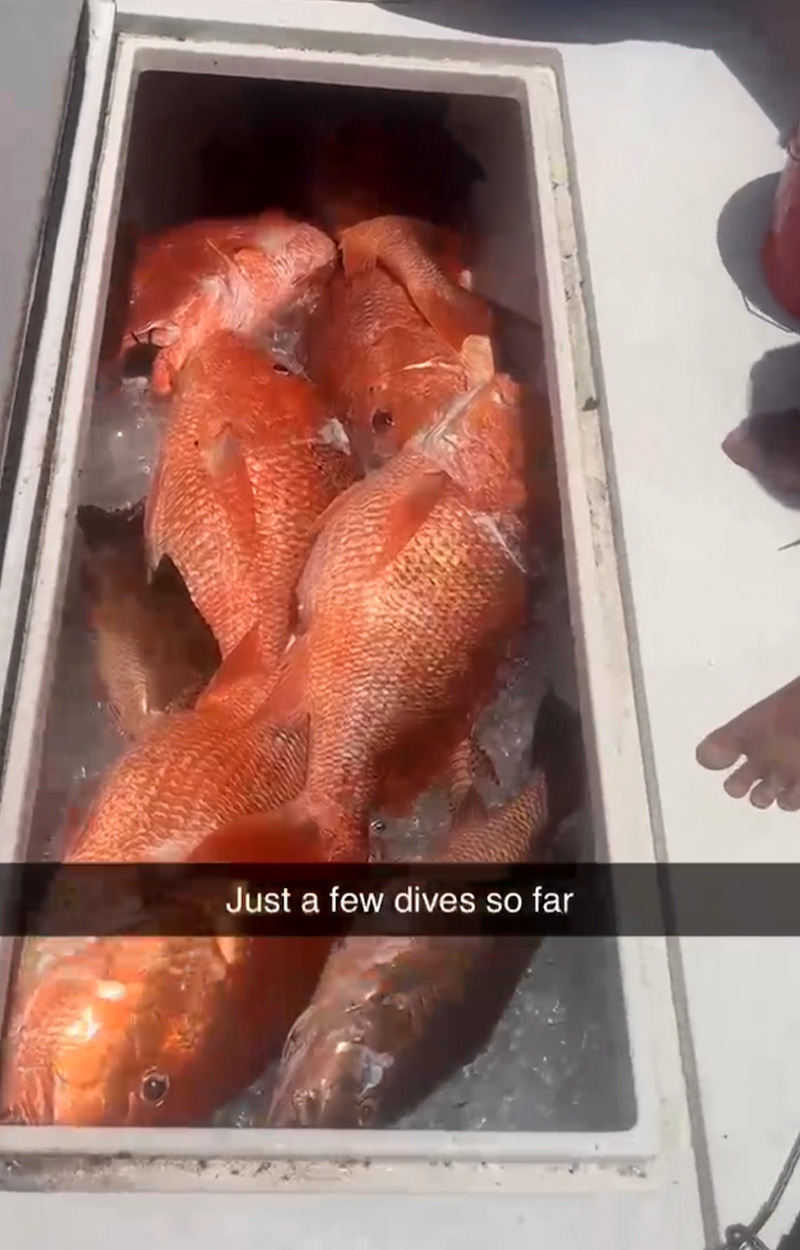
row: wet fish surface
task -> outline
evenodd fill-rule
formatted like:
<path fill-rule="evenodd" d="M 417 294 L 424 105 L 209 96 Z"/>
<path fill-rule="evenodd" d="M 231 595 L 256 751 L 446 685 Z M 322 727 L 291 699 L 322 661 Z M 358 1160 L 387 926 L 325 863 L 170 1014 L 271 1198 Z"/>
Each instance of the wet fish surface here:
<path fill-rule="evenodd" d="M 530 785 L 511 802 L 487 814 L 473 783 L 494 770 L 475 738 L 475 719 L 497 691 L 501 665 L 558 548 L 558 507 L 546 403 L 495 372 L 492 308 L 471 293 L 473 248 L 462 209 L 480 169 L 435 121 L 424 130 L 400 109 L 397 117 L 328 119 L 312 155 L 306 199 L 282 199 L 271 167 L 208 200 L 204 217 L 142 239 L 132 229 L 120 252 L 101 353 L 111 379 L 138 354 L 155 356 L 149 393 L 171 399 L 157 470 L 146 506 L 110 516 L 90 507 L 79 512 L 99 669 L 111 704 L 132 743 L 102 781 L 88 810 L 68 812 L 64 858 L 69 862 L 301 862 L 368 857 L 367 823 L 376 811 L 404 812 L 429 785 L 448 784 L 453 820 L 442 860 L 523 856 L 562 806 L 544 744 Z M 293 1022 L 273 1122 L 372 1125 L 391 1121 L 484 1044 L 531 951 L 509 942 L 505 953 L 456 941 L 433 952 L 402 947 L 390 958 L 353 937 L 330 961 L 314 1004 L 304 1016 L 330 952 L 329 939 L 245 939 L 220 932 L 203 900 L 187 900 L 206 924 L 190 937 L 162 937 L 155 914 L 143 914 L 124 937 L 27 940 L 12 998 L 0 1069 L 0 1121 L 80 1126 L 199 1125 L 277 1060 Z M 336 1032 L 336 1013 L 346 1000 L 356 1021 L 365 983 L 394 969 L 379 1016 L 359 1040 Z M 206 176 L 219 184 L 238 161 L 223 141 L 204 150 Z M 321 1007 L 338 1049 L 331 1060 L 317 1026 Z M 386 466 L 362 484 L 354 450 L 365 469 Z M 397 1003 L 414 1002 L 412 1029 Z M 444 1045 L 455 1030 L 463 1047 Z"/>
<path fill-rule="evenodd" d="M 443 261 L 458 264 L 459 241 L 457 236 L 450 236 L 426 222 L 394 215 L 387 215 L 358 223 L 341 233 L 339 240 L 344 270 L 348 275 L 371 270 L 380 264 L 403 286 L 415 306 L 446 343 L 459 351 L 469 335 L 490 336 L 493 326 L 491 310 L 487 304 L 448 275 Z"/>
<path fill-rule="evenodd" d="M 12 989 L 0 1071 L 0 1112 L 15 1122 L 81 1125 L 195 1124 L 205 1122 L 217 1107 L 250 1083 L 279 1052 L 290 1026 L 309 999 L 330 946 L 328 939 L 243 938 L 215 932 L 212 915 L 206 929 L 187 924 L 188 937 L 161 937 L 157 915 L 144 910 L 137 927 L 125 916 L 125 937 L 32 937 L 24 943 L 20 972 Z M 112 767 L 84 819 L 77 822 L 63 857 L 64 863 L 232 862 L 313 862 L 325 857 L 318 840 L 297 830 L 252 836 L 235 819 L 292 798 L 303 784 L 307 746 L 304 732 L 277 732 L 253 716 L 270 690 L 255 648 L 224 663 L 192 711 L 176 712 L 151 725 Z"/>
<path fill-rule="evenodd" d="M 306 354 L 307 370 L 339 412 L 365 465 L 375 467 L 397 452 L 415 433 L 432 423 L 445 404 L 491 374 L 492 350 L 484 327 L 482 304 L 477 321 L 470 307 L 463 317 L 460 301 L 468 298 L 468 292 L 458 287 L 456 278 L 464 272 L 468 254 L 463 240 L 452 232 L 426 227 L 423 248 L 419 239 L 420 223 L 409 223 L 408 239 L 400 229 L 400 264 L 394 266 L 410 283 L 413 292 L 375 258 L 381 253 L 380 223 L 367 222 L 345 233 L 343 247 L 345 262 L 324 291 L 308 325 Z M 484 336 L 483 357 L 478 371 L 465 339 Z M 452 342 L 439 331 L 444 323 Z M 403 255 L 403 246 L 411 249 L 411 258 Z M 416 274 L 415 261 L 420 261 L 421 274 Z"/>
<path fill-rule="evenodd" d="M 419 1105 L 434 1089 L 483 1050 L 538 945 L 538 938 L 409 936 L 405 937 L 358 936 L 355 931 L 331 954 L 311 1003 L 292 1029 L 283 1054 L 266 1122 L 273 1127 L 375 1128 L 388 1126 Z M 546 858 L 557 826 L 583 804 L 584 767 L 579 718 L 551 694 L 542 701 L 534 737 L 532 777 L 518 795 L 490 813 L 473 811 L 456 820 L 441 849 L 430 858 L 440 863 L 509 863 Z"/>
<path fill-rule="evenodd" d="M 214 899 L 211 910 L 189 897 L 174 904 L 194 911 L 193 919 L 186 917 L 187 936 L 164 937 L 158 907 L 143 908 L 138 916 L 121 915 L 124 936 L 29 938 L 24 945 L 4 1041 L 0 1077 L 0 1119 L 6 1123 L 93 1127 L 187 1126 L 207 1123 L 216 1108 L 251 1083 L 279 1052 L 291 1024 L 309 1000 L 330 947 L 327 938 L 248 938 L 215 932 L 220 899 Z M 189 859 L 205 862 L 312 862 L 319 858 L 318 845 L 303 839 L 239 842 L 213 836 L 198 840 Z"/>
<path fill-rule="evenodd" d="M 254 218 L 238 220 L 215 219 L 185 223 L 158 236 L 139 240 L 131 283 L 129 304 L 121 337 L 121 354 L 146 341 L 160 349 L 153 368 L 152 385 L 155 393 L 169 394 L 187 357 L 212 334 L 227 329 L 249 334 L 293 302 L 314 297 L 315 283 L 328 275 L 336 254 L 333 242 L 314 226 L 291 218 L 280 211 L 268 211 Z"/>
<path fill-rule="evenodd" d="M 547 404 L 526 409 L 522 389 L 506 378 L 497 378 L 451 406 L 439 423 L 377 472 L 342 495 L 321 518 L 319 534 L 299 584 L 297 638 L 276 678 L 275 693 L 261 714 L 276 723 L 309 725 L 309 756 L 305 788 L 295 804 L 268 819 L 322 830 L 331 858 L 364 859 L 367 853 L 366 821 L 377 804 L 403 811 L 447 770 L 477 716 L 495 694 L 499 668 L 513 636 L 525 622 L 532 586 L 545 579 L 549 557 L 557 545 L 558 494 L 551 463 L 540 460 L 551 439 Z"/>
<path fill-rule="evenodd" d="M 308 379 L 296 376 L 246 338 L 227 332 L 213 336 L 189 359 L 182 373 L 162 445 L 157 469 L 147 504 L 146 534 L 151 567 L 168 555 L 182 575 L 195 604 L 226 656 L 258 622 L 264 663 L 275 663 L 286 647 L 290 635 L 292 596 L 313 540 L 313 524 L 339 493 L 356 480 L 359 471 L 343 429 Z"/>

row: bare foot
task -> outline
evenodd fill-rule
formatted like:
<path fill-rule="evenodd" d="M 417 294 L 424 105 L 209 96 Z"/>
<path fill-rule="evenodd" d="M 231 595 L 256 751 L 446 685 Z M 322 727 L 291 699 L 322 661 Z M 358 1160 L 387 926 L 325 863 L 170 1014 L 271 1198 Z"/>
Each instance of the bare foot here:
<path fill-rule="evenodd" d="M 767 808 L 776 800 L 780 808 L 787 811 L 800 811 L 800 677 L 710 734 L 698 745 L 696 756 L 699 763 L 706 768 L 716 770 L 732 768 L 743 755 L 746 760 L 725 780 L 724 789 L 733 798 L 744 798 L 750 791 L 750 801 L 757 808 Z"/>
<path fill-rule="evenodd" d="M 723 451 L 734 463 L 750 472 L 769 492 L 780 496 L 800 494 L 800 412 L 796 410 L 753 414 L 727 435 L 722 445 Z"/>

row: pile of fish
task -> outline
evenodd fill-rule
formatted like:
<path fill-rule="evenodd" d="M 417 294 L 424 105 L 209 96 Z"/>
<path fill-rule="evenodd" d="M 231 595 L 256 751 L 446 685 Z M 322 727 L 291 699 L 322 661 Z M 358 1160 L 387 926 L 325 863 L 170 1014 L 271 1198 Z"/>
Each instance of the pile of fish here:
<path fill-rule="evenodd" d="M 148 387 L 162 404 L 155 469 L 143 504 L 116 513 L 85 505 L 78 511 L 99 676 L 127 745 L 83 811 L 70 812 L 61 836 L 63 862 L 363 863 L 376 853 L 370 825 L 377 815 L 403 815 L 431 788 L 444 788 L 450 799 L 449 829 L 429 857 L 442 862 L 516 862 L 547 856 L 556 827 L 582 803 L 580 731 L 575 716 L 550 694 L 539 711 L 528 781 L 511 801 L 488 810 L 478 785 L 495 771 L 475 737 L 476 722 L 495 698 L 561 551 L 560 513 L 547 398 L 496 368 L 495 309 L 472 291 L 469 233 L 436 217 L 410 216 L 378 160 L 359 160 L 358 129 L 321 150 L 307 221 L 273 208 L 251 218 L 196 220 L 136 242 L 129 286 L 110 318 L 101 368 L 106 388 L 118 386 L 125 357 L 145 344 L 154 356 Z M 393 1123 L 484 1046 L 531 957 L 530 940 L 365 936 L 356 929 L 335 948 L 324 937 L 140 936 L 27 939 L 13 988 L 3 1045 L 0 1114 L 11 1123 L 68 1125 L 201 1125 L 279 1060 L 274 1086 L 255 1121 L 269 1126 L 378 1126 Z"/>

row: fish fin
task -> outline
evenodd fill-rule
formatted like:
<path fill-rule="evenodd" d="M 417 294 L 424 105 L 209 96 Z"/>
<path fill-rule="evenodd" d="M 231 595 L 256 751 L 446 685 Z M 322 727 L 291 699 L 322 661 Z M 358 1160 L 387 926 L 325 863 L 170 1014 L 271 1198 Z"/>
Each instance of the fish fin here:
<path fill-rule="evenodd" d="M 499 779 L 492 759 L 470 734 L 456 748 L 449 763 L 449 797 L 452 815 L 452 824 L 454 828 L 486 815 L 486 806 L 476 786 L 476 781 L 480 778 L 488 780 L 495 786 L 499 785 Z"/>
<path fill-rule="evenodd" d="M 369 851 L 368 828 L 332 805 L 310 806 L 303 794 L 276 810 L 238 819 L 204 841 L 192 856 L 190 862 L 265 863 L 315 862 L 341 858 L 343 853 L 354 862 L 366 862 Z"/>
<path fill-rule="evenodd" d="M 165 347 L 157 356 L 153 364 L 151 375 L 150 389 L 155 396 L 164 397 L 169 396 L 174 388 L 173 370 L 170 357 Z"/>
<path fill-rule="evenodd" d="M 300 637 L 292 642 L 280 662 L 277 671 L 270 674 L 264 700 L 255 714 L 257 723 L 294 730 L 303 725 L 307 726 L 309 714 L 306 704 L 307 648 L 306 638 Z M 243 675 L 247 672 L 243 663 L 241 667 Z M 249 643 L 249 635 L 242 642 Z"/>
<path fill-rule="evenodd" d="M 486 818 L 488 814 L 488 807 L 477 790 L 474 786 L 469 788 L 466 792 L 462 793 L 455 803 L 451 796 L 451 828 L 455 830 Z"/>
<path fill-rule="evenodd" d="M 317 824 L 311 819 L 293 821 L 283 818 L 283 809 L 275 813 L 256 813 L 237 818 L 206 838 L 187 859 L 191 863 L 258 864 L 263 863 L 307 863 L 323 861 L 325 857 L 323 844 Z"/>
<path fill-rule="evenodd" d="M 376 575 L 390 565 L 401 553 L 423 525 L 452 482 L 445 470 L 432 468 L 419 474 L 412 485 L 391 506 L 386 525 L 386 537 L 372 571 Z"/>
<path fill-rule="evenodd" d="M 557 823 L 566 819 L 579 809 L 584 802 L 586 782 L 586 761 L 579 715 L 549 688 L 540 704 L 531 746 L 531 762 L 534 769 L 542 769 L 547 780 L 550 823 Z"/>
<path fill-rule="evenodd" d="M 224 659 L 214 675 L 203 690 L 196 704 L 197 709 L 205 707 L 208 703 L 222 699 L 230 688 L 240 680 L 259 672 L 263 666 L 262 655 L 262 641 L 260 624 L 256 624 L 244 636 L 241 640 Z M 265 686 L 273 674 L 265 672 Z"/>
<path fill-rule="evenodd" d="M 394 215 L 385 215 L 365 219 L 341 231 L 338 239 L 344 272 L 348 277 L 373 270 L 379 260 L 401 285 L 406 286 L 409 280 L 413 283 L 413 269 L 421 256 L 443 270 L 441 254 L 449 260 L 453 255 L 457 238 L 453 231 L 416 218 Z"/>
<path fill-rule="evenodd" d="M 407 292 L 420 313 L 441 338 L 458 352 L 462 351 L 464 343 L 468 338 L 476 336 L 487 338 L 492 333 L 493 317 L 488 305 L 480 297 L 450 281 L 442 273 L 442 284 L 414 283 Z"/>
<path fill-rule="evenodd" d="M 468 335 L 463 341 L 460 351 L 461 359 L 466 371 L 470 388 L 482 385 L 490 381 L 495 373 L 495 365 L 494 352 L 490 338 L 482 335 Z"/>
<path fill-rule="evenodd" d="M 86 554 L 91 565 L 97 558 L 102 559 L 106 553 L 112 557 L 120 553 L 123 548 L 136 548 L 144 561 L 144 503 L 140 502 L 126 509 L 108 510 L 92 505 L 80 505 L 76 512 L 76 522 L 84 541 Z"/>
<path fill-rule="evenodd" d="M 231 254 L 225 254 L 224 259 L 229 262 L 230 268 L 248 283 L 254 285 L 264 273 L 269 263 L 268 259 L 262 251 L 252 246 L 245 246 L 235 249 Z"/>
<path fill-rule="evenodd" d="M 227 426 L 203 448 L 203 461 L 219 497 L 232 524 L 245 541 L 251 545 L 256 540 L 255 501 L 246 462 L 239 440 L 230 426 Z"/>
<path fill-rule="evenodd" d="M 374 233 L 358 227 L 369 223 L 361 223 L 341 231 L 339 238 L 339 245 L 343 270 L 347 278 L 372 271 L 377 265 L 380 249 L 379 239 Z"/>
<path fill-rule="evenodd" d="M 163 559 L 168 553 L 168 541 L 163 513 L 165 494 L 163 487 L 164 479 L 164 465 L 163 456 L 159 456 L 150 491 L 146 500 L 144 518 L 144 530 L 146 569 L 150 580 Z"/>
<path fill-rule="evenodd" d="M 313 803 L 302 796 L 285 807 L 284 812 L 291 815 L 293 822 L 305 828 L 309 822 L 316 827 L 323 846 L 325 859 L 346 862 L 368 862 L 370 843 L 368 823 L 333 803 L 317 801 Z"/>

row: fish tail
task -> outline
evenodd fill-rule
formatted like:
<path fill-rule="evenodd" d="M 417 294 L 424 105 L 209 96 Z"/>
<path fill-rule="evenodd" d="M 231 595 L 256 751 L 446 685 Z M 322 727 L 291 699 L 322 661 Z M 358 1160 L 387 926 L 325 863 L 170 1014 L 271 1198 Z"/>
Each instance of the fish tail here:
<path fill-rule="evenodd" d="M 584 800 L 586 781 L 586 764 L 580 717 L 549 688 L 541 701 L 531 746 L 531 762 L 534 769 L 541 772 L 546 779 L 549 823 L 552 827 L 566 819 L 581 807 Z"/>
<path fill-rule="evenodd" d="M 382 219 L 375 219 L 343 229 L 339 234 L 339 246 L 343 271 L 348 278 L 358 274 L 371 272 L 376 266 L 381 255 L 383 238 L 381 230 L 375 226 Z"/>
<path fill-rule="evenodd" d="M 275 724 L 279 723 L 290 724 L 295 723 L 307 716 L 306 687 L 308 664 L 308 646 L 306 637 L 300 636 L 292 641 L 272 678 L 267 698 L 259 715 Z M 249 645 L 258 647 L 258 641 L 248 643 L 247 637 L 239 646 L 244 649 Z"/>
<path fill-rule="evenodd" d="M 168 527 L 165 512 L 165 498 L 169 493 L 164 490 L 165 469 L 164 460 L 164 452 L 162 448 L 145 505 L 144 518 L 144 533 L 147 574 L 152 577 L 165 555 L 169 554 Z"/>
<path fill-rule="evenodd" d="M 488 753 L 482 749 L 472 736 L 468 736 L 454 751 L 449 764 L 449 799 L 452 817 L 452 827 L 456 828 L 487 815 L 487 808 L 477 786 L 478 779 L 483 778 L 498 786 L 499 781 L 494 765 Z"/>
<path fill-rule="evenodd" d="M 553 693 L 549 691 L 543 699 L 537 720 L 532 747 L 533 773 L 527 785 L 512 799 L 487 813 L 453 826 L 444 840 L 441 858 L 450 862 L 477 862 L 508 863 L 550 860 L 553 856 L 553 843 L 562 822 L 582 806 L 584 791 L 584 760 L 580 718 Z"/>
<path fill-rule="evenodd" d="M 227 694 L 241 681 L 256 676 L 264 680 L 264 698 L 268 697 L 272 688 L 268 681 L 273 678 L 272 668 L 273 654 L 265 646 L 260 623 L 256 623 L 224 658 L 221 664 L 211 679 L 205 686 L 197 705 L 199 710 L 213 702 L 223 702 Z"/>
<path fill-rule="evenodd" d="M 327 805 L 315 805 L 304 793 L 274 811 L 239 818 L 205 841 L 192 857 L 194 862 L 262 863 L 281 862 L 314 862 L 334 860 L 367 861 L 369 848 L 367 828 L 347 814 Z"/>
<path fill-rule="evenodd" d="M 466 337 L 463 342 L 460 349 L 461 360 L 467 376 L 468 384 L 470 388 L 483 385 L 491 380 L 495 373 L 495 365 L 494 352 L 491 339 L 487 336 L 473 334 Z"/>
<path fill-rule="evenodd" d="M 323 847 L 326 860 L 365 862 L 369 860 L 370 846 L 368 822 L 349 810 L 325 801 L 313 800 L 310 794 L 304 793 L 283 809 L 293 823 L 292 827 L 299 828 L 307 838 L 313 828 Z"/>
<path fill-rule="evenodd" d="M 292 814 L 290 803 L 275 812 L 248 814 L 230 822 L 205 839 L 189 858 L 189 862 L 201 863 L 254 864 L 259 863 L 311 863 L 324 861 L 326 849 L 315 821 Z"/>
<path fill-rule="evenodd" d="M 472 336 L 488 338 L 492 330 L 492 315 L 488 306 L 481 298 L 470 291 L 448 280 L 442 272 L 439 282 L 419 281 L 407 286 L 409 295 L 419 311 L 432 327 L 448 345 L 460 352 L 466 339 Z"/>
<path fill-rule="evenodd" d="M 230 424 L 226 424 L 202 449 L 202 458 L 217 495 L 231 523 L 247 549 L 251 549 L 256 539 L 255 501 L 251 482 L 241 442 Z"/>
<path fill-rule="evenodd" d="M 116 510 L 109 510 L 90 504 L 81 505 L 77 508 L 76 521 L 86 543 L 92 551 L 108 546 L 115 546 L 122 541 L 142 541 L 144 511 L 141 502 L 130 507 Z"/>

